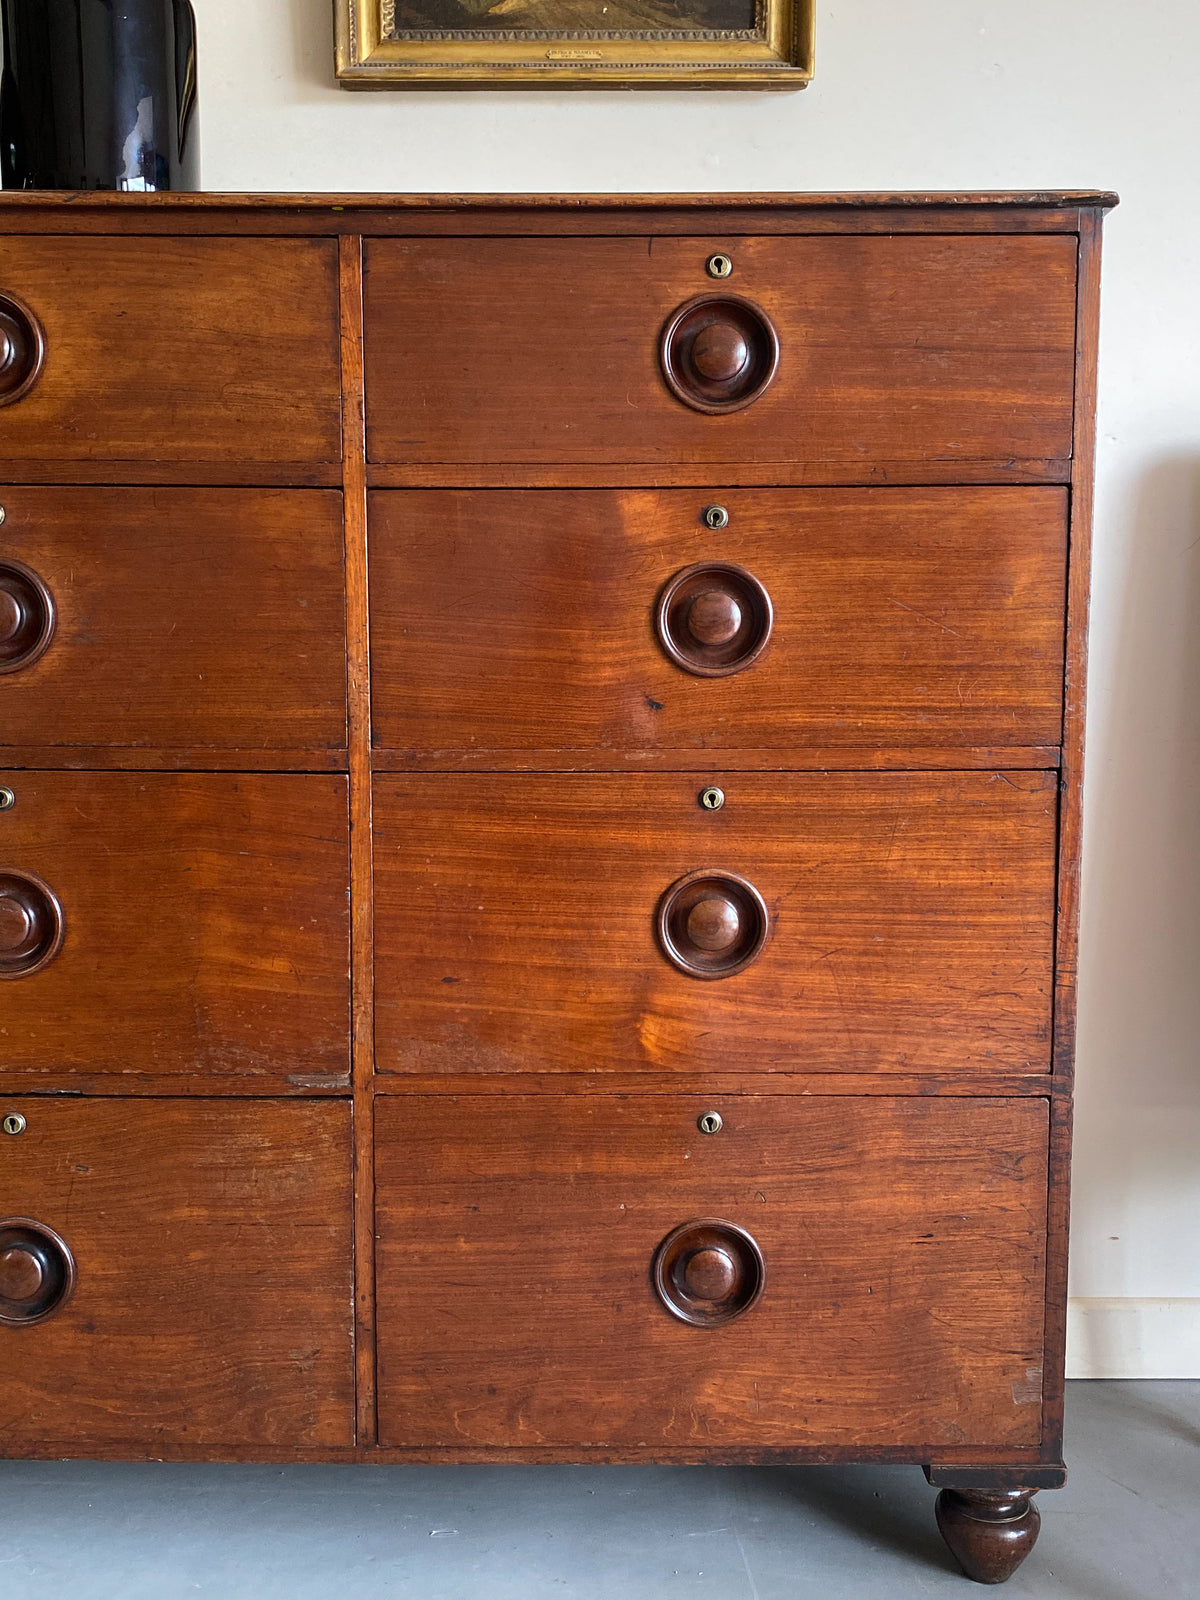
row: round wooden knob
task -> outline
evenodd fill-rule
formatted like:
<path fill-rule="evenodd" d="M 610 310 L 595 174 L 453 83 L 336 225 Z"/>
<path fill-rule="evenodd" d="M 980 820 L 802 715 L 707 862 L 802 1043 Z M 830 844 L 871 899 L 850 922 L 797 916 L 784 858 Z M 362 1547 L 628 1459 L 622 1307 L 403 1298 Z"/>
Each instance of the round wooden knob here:
<path fill-rule="evenodd" d="M 672 1314 L 694 1326 L 714 1326 L 729 1322 L 751 1308 L 761 1296 L 765 1283 L 765 1264 L 759 1245 L 745 1229 L 721 1219 L 702 1219 L 679 1225 L 658 1245 L 652 1264 L 652 1281 L 661 1301 Z"/>
<path fill-rule="evenodd" d="M 725 952 L 735 945 L 741 935 L 741 920 L 737 905 L 725 896 L 714 895 L 696 902 L 688 913 L 686 921 L 686 932 L 691 943 L 701 950 L 713 952 Z"/>
<path fill-rule="evenodd" d="M 45 883 L 31 875 L 0 870 L 0 979 L 24 977 L 39 969 L 54 957 L 61 945 L 64 929 L 64 920 L 58 899 Z"/>
<path fill-rule="evenodd" d="M 691 300 L 676 310 L 665 326 L 660 340 L 660 359 L 665 380 L 676 397 L 693 409 L 713 414 L 737 411 L 758 399 L 772 382 L 779 362 L 779 340 L 770 319 L 762 309 L 745 298 L 728 295 L 704 295 Z"/>
<path fill-rule="evenodd" d="M 14 893 L 0 891 L 0 952 L 9 957 L 26 954 L 35 946 L 40 936 L 39 921 L 36 908 Z"/>
<path fill-rule="evenodd" d="M 713 383 L 729 384 L 742 373 L 750 359 L 750 349 L 740 329 L 734 323 L 714 322 L 702 328 L 693 341 L 691 359 L 698 372 Z"/>
<path fill-rule="evenodd" d="M 67 1245 L 53 1229 L 26 1218 L 0 1219 L 0 1324 L 27 1325 L 47 1317 L 68 1299 L 74 1287 L 76 1272 L 74 1259 Z"/>
<path fill-rule="evenodd" d="M 746 569 L 734 563 L 710 562 L 691 565 L 671 577 L 657 601 L 655 624 L 660 645 L 674 663 L 694 675 L 715 677 L 732 675 L 752 665 L 765 650 L 773 625 L 773 606 L 764 585 Z"/>
<path fill-rule="evenodd" d="M 43 654 L 52 639 L 55 623 L 55 610 L 52 598 L 45 584 L 30 568 L 15 560 L 0 557 L 0 674 L 17 671 L 29 666 Z"/>
<path fill-rule="evenodd" d="M 32 311 L 14 296 L 0 292 L 0 405 L 12 403 L 23 397 L 38 379 L 44 362 L 45 342 L 43 331 Z"/>
<path fill-rule="evenodd" d="M 716 1302 L 727 1300 L 738 1286 L 740 1275 L 738 1263 L 728 1250 L 713 1245 L 694 1251 L 683 1263 L 681 1276 L 689 1297 L 703 1301 Z"/>
<path fill-rule="evenodd" d="M 35 1300 L 47 1277 L 40 1257 L 23 1246 L 14 1245 L 0 1253 L 0 1299 L 24 1303 Z"/>
<path fill-rule="evenodd" d="M 24 613 L 16 595 L 5 589 L 0 589 L 0 646 L 8 644 L 16 638 L 24 621 Z"/>
<path fill-rule="evenodd" d="M 729 977 L 754 961 L 765 946 L 769 929 L 769 915 L 761 895 L 748 880 L 734 874 L 705 868 L 681 878 L 664 893 L 657 911 L 657 931 L 660 948 L 671 963 L 688 976 L 705 979 Z"/>
<path fill-rule="evenodd" d="M 724 588 L 703 589 L 691 600 L 687 610 L 686 631 L 696 643 L 703 646 L 725 646 L 737 636 L 742 624 L 742 610 L 735 595 Z"/>

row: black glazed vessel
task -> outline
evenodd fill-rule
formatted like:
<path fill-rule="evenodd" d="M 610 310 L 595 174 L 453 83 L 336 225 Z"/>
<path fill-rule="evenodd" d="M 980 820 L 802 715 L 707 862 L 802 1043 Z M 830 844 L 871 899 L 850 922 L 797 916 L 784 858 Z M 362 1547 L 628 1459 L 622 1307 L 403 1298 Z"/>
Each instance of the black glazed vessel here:
<path fill-rule="evenodd" d="M 195 22 L 190 0 L 0 0 L 3 29 L 3 74 L 0 83 L 0 176 L 7 189 L 110 189 L 136 191 L 195 189 L 198 185 Z"/>

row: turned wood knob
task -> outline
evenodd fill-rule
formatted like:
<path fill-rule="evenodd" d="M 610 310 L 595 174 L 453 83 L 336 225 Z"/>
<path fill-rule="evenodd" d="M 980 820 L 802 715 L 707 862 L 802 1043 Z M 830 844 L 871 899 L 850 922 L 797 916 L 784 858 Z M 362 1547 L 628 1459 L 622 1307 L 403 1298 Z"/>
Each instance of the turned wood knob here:
<path fill-rule="evenodd" d="M 13 672 L 29 666 L 41 656 L 51 642 L 55 624 L 55 610 L 52 598 L 45 584 L 30 568 L 15 560 L 0 558 L 0 673 Z"/>
<path fill-rule="evenodd" d="M 673 1315 L 695 1326 L 717 1326 L 745 1313 L 760 1298 L 765 1282 L 765 1264 L 759 1245 L 747 1231 L 721 1219 L 703 1219 L 679 1225 L 660 1243 L 652 1261 L 652 1283 L 663 1304 Z"/>
<path fill-rule="evenodd" d="M 45 1269 L 39 1256 L 23 1246 L 14 1245 L 0 1253 L 0 1299 L 23 1303 L 34 1300 L 41 1290 L 46 1279 Z"/>
<path fill-rule="evenodd" d="M 27 393 L 41 373 L 45 355 L 45 341 L 43 331 L 37 319 L 27 306 L 10 294 L 0 293 L 0 405 L 13 403 Z"/>
<path fill-rule="evenodd" d="M 728 1250 L 713 1246 L 694 1251 L 683 1263 L 682 1276 L 687 1293 L 694 1299 L 716 1302 L 725 1300 L 733 1293 L 739 1282 L 740 1277 L 738 1264 Z"/>
<path fill-rule="evenodd" d="M 726 896 L 714 895 L 696 902 L 687 914 L 686 929 L 690 942 L 701 950 L 712 952 L 725 952 L 735 945 L 741 935 L 741 920 L 737 905 Z"/>
<path fill-rule="evenodd" d="M 762 309 L 747 299 L 730 295 L 706 295 L 695 298 L 677 309 L 665 325 L 660 342 L 660 359 L 664 377 L 674 396 L 693 409 L 713 414 L 736 411 L 756 401 L 773 381 L 779 360 L 779 340 L 771 320 Z"/>
<path fill-rule="evenodd" d="M 0 647 L 10 643 L 17 637 L 24 621 L 24 612 L 16 595 L 6 588 L 0 588 Z"/>
<path fill-rule="evenodd" d="M 727 977 L 745 968 L 762 952 L 770 928 L 766 902 L 749 881 L 734 874 L 705 868 L 680 878 L 663 895 L 657 911 L 657 931 L 660 948 L 670 962 L 689 977 L 712 979 Z"/>
<path fill-rule="evenodd" d="M 726 645 L 735 638 L 742 624 L 742 611 L 735 595 L 727 590 L 713 588 L 703 590 L 691 600 L 687 610 L 686 629 L 693 639 L 701 645 L 716 646 Z"/>
<path fill-rule="evenodd" d="M 713 322 L 702 328 L 693 341 L 691 353 L 692 363 L 702 376 L 717 384 L 728 384 L 740 375 L 750 360 L 750 350 L 745 337 L 735 324 L 726 322 Z"/>
<path fill-rule="evenodd" d="M 67 1245 L 53 1229 L 24 1217 L 0 1220 L 0 1324 L 27 1325 L 47 1317 L 67 1300 L 73 1290 L 76 1272 L 74 1259 Z"/>
<path fill-rule="evenodd" d="M 41 935 L 40 920 L 37 907 L 29 903 L 15 892 L 0 890 L 0 953 L 11 959 L 26 954 L 35 947 Z"/>
<path fill-rule="evenodd" d="M 655 628 L 662 649 L 675 664 L 694 675 L 715 677 L 732 675 L 752 665 L 764 651 L 773 627 L 773 608 L 767 589 L 746 569 L 731 562 L 701 562 L 683 569 L 670 579 L 657 599 Z"/>
<path fill-rule="evenodd" d="M 64 927 L 62 912 L 57 898 L 47 885 L 31 875 L 0 870 L 0 978 L 15 978 L 29 975 L 52 959 L 61 945 Z"/>

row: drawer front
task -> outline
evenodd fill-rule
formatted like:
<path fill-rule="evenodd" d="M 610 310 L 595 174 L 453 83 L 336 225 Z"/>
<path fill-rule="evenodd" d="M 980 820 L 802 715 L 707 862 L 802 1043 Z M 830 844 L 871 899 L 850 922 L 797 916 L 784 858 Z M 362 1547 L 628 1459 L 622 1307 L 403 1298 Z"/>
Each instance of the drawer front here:
<path fill-rule="evenodd" d="M 73 1100 L 4 1099 L 2 1111 L 26 1119 L 21 1136 L 0 1138 L 0 1388 L 4 1422 L 2 1451 L 56 1443 L 77 1456 L 89 1445 L 337 1446 L 353 1444 L 350 1107 L 343 1103 L 187 1100 Z M 66 1247 L 75 1280 L 68 1299 L 62 1298 Z"/>
<path fill-rule="evenodd" d="M 18 773 L 0 774 L 15 802 L 0 815 L 0 964 L 4 1071 L 148 1074 L 262 1079 L 318 1087 L 345 1082 L 349 1056 L 348 810 L 345 778 L 329 776 Z"/>
<path fill-rule="evenodd" d="M 863 482 L 880 462 L 1066 459 L 1071 455 L 1077 241 L 1069 237 L 941 237 L 644 238 L 368 240 L 365 257 L 368 454 L 374 464 L 799 464 Z M 659 346 L 673 314 L 697 297 L 750 301 L 770 323 L 779 346 L 776 374 L 757 400 L 722 415 L 692 408 L 669 387 Z M 756 374 L 770 332 L 745 328 L 728 336 Z M 723 284 L 706 275 L 706 260 L 727 251 L 735 269 Z M 719 339 L 744 312 L 714 307 Z M 699 360 L 714 372 L 731 353 L 716 346 Z"/>
<path fill-rule="evenodd" d="M 505 764 L 571 750 L 772 750 L 877 746 L 1054 746 L 1061 737 L 1067 510 L 1065 490 L 1012 488 L 957 490 L 377 493 L 371 500 L 373 717 L 376 746 Z M 705 509 L 718 503 L 729 519 L 721 529 L 705 526 Z"/>
<path fill-rule="evenodd" d="M 24 392 L 0 408 L 0 459 L 61 464 L 65 481 L 78 463 L 111 461 L 234 464 L 338 464 L 340 457 L 339 338 L 336 243 L 332 240 L 9 237 L 0 240 L 0 311 L 6 298 L 20 303 L 19 315 L 39 326 L 45 350 L 41 373 Z"/>
<path fill-rule="evenodd" d="M 324 491 L 284 492 L 252 490 L 0 488 L 5 517 L 0 536 L 0 603 L 24 614 L 7 646 L 0 644 L 0 743 L 17 747 L 100 745 L 297 751 L 346 748 L 345 607 L 340 495 Z"/>
<path fill-rule="evenodd" d="M 1044 1102 L 828 1098 L 498 1097 L 380 1097 L 376 1110 L 380 1442 L 387 1445 L 764 1446 L 1027 1446 L 1039 1443 L 1046 1201 L 1047 1110 Z M 724 1121 L 715 1137 L 700 1133 L 697 1118 L 716 1110 Z"/>
<path fill-rule="evenodd" d="M 380 1071 L 422 1073 L 632 1071 L 1046 1072 L 1049 1066 L 1056 820 L 1054 773 L 708 775 L 726 799 L 711 813 L 698 804 L 698 783 L 683 776 L 413 776 L 376 779 L 376 1057 Z"/>

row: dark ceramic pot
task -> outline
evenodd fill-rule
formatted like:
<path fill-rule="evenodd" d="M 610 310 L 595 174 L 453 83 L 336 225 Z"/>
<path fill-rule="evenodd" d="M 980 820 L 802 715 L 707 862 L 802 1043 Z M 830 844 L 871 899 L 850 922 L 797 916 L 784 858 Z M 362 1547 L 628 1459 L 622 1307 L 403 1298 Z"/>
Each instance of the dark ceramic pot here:
<path fill-rule="evenodd" d="M 0 92 L 0 172 L 5 188 L 153 190 L 195 189 L 198 185 L 195 22 L 190 0 L 1 0 L 4 61 Z"/>

